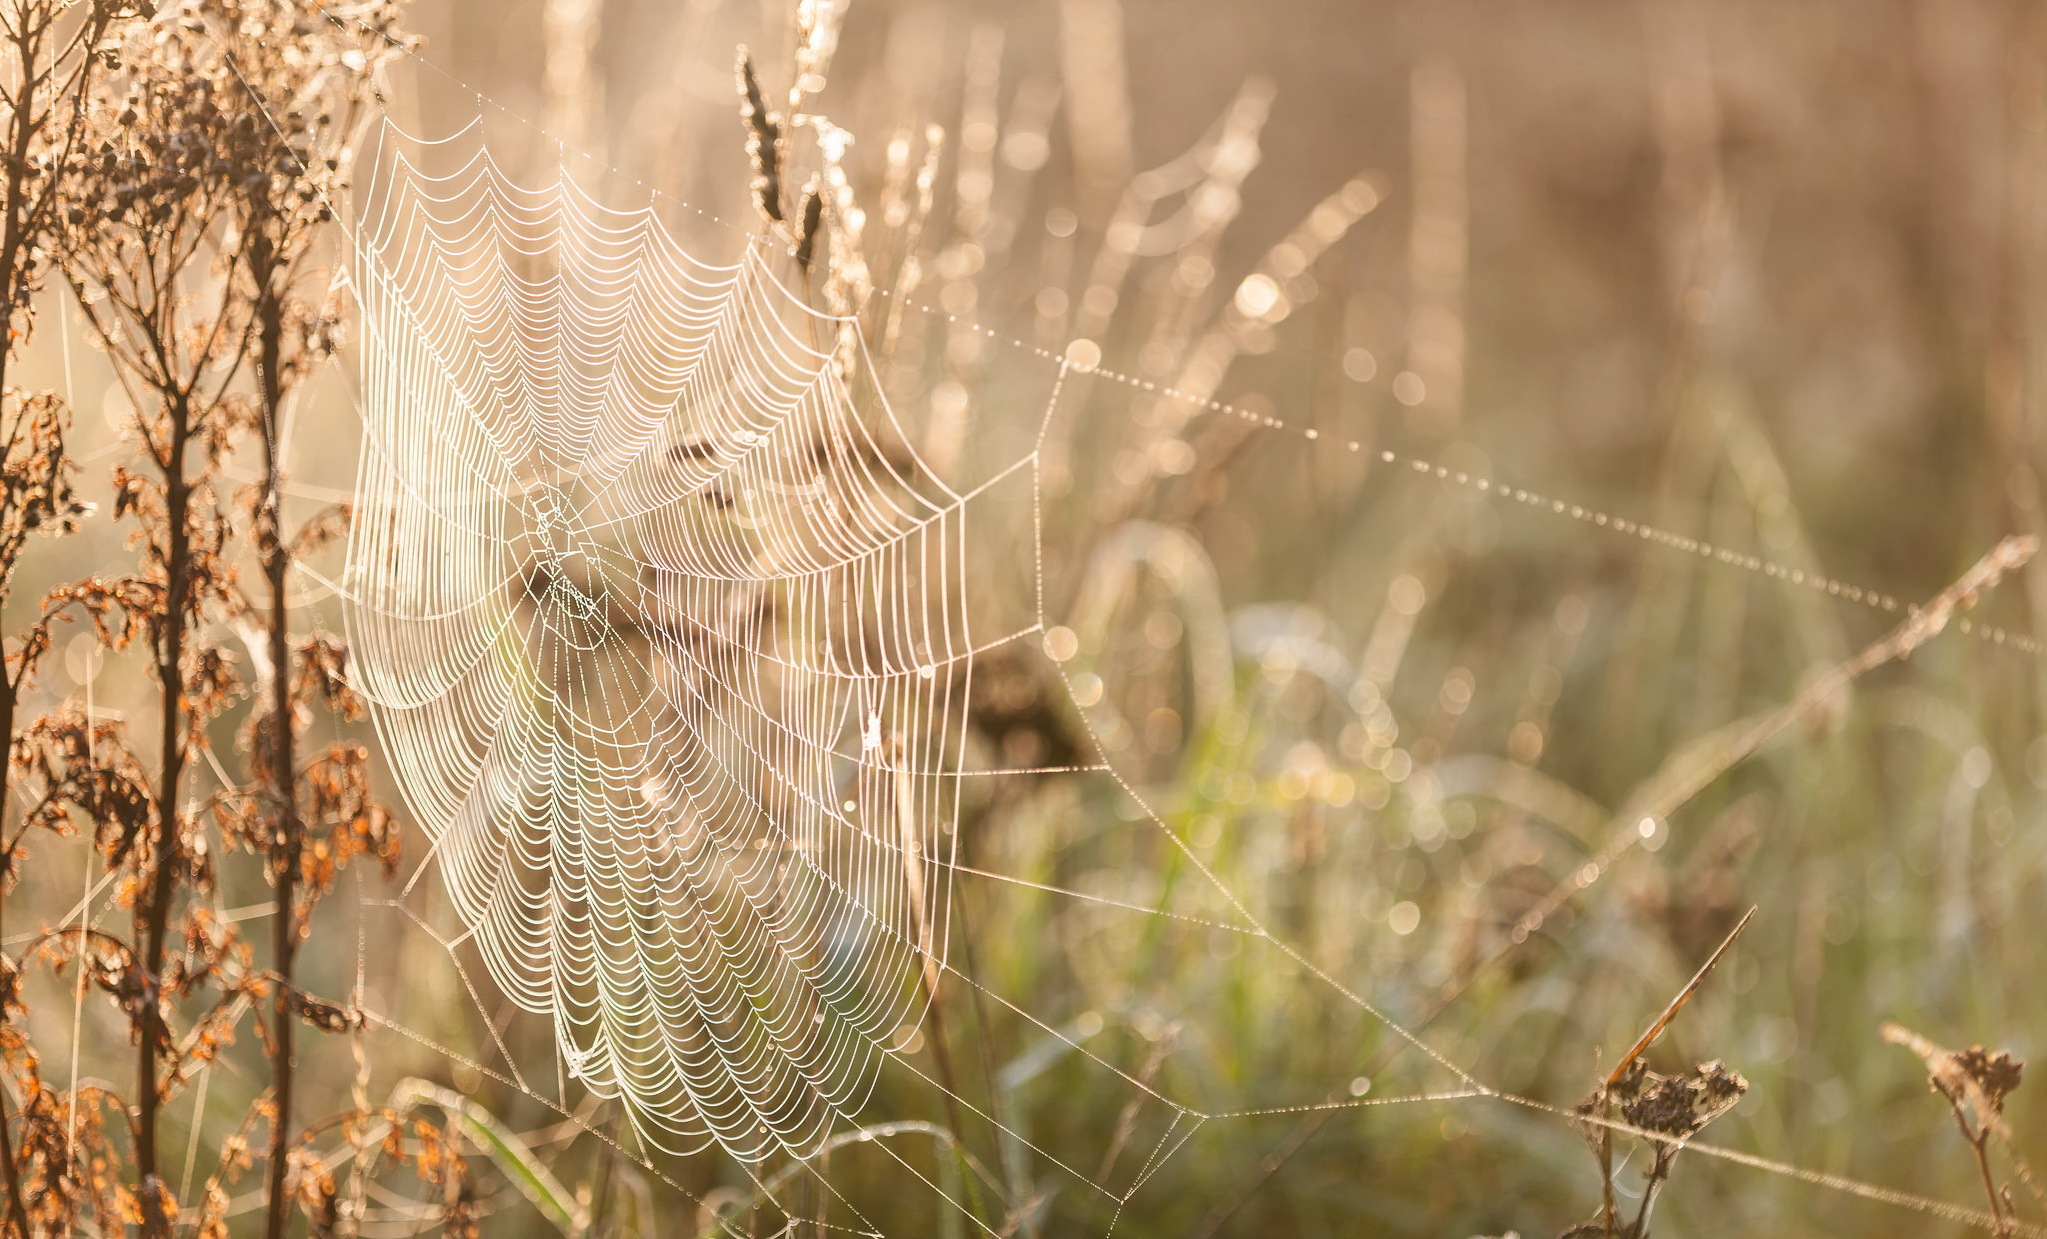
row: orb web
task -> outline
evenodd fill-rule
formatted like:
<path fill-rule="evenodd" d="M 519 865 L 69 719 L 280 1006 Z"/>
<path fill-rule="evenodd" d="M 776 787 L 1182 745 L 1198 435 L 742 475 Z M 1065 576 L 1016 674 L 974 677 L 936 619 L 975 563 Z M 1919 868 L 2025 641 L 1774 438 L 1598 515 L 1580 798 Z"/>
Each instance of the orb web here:
<path fill-rule="evenodd" d="M 564 1069 L 599 1094 L 620 1097 L 648 1143 L 675 1151 L 711 1138 L 740 1159 L 810 1151 L 866 1097 L 894 1032 L 915 1019 L 946 949 L 949 847 L 957 804 L 945 775 L 965 726 L 961 702 L 975 644 L 967 518 L 975 499 L 944 486 L 904 445 L 850 324 L 812 310 L 755 245 L 724 266 L 692 258 L 650 210 L 613 210 L 567 181 L 522 189 L 478 148 L 465 159 L 411 146 L 386 127 L 360 205 L 355 277 L 363 313 L 365 445 L 347 570 L 355 680 L 369 700 L 399 786 L 428 837 L 449 898 L 494 980 L 520 1008 L 552 1019 Z"/>

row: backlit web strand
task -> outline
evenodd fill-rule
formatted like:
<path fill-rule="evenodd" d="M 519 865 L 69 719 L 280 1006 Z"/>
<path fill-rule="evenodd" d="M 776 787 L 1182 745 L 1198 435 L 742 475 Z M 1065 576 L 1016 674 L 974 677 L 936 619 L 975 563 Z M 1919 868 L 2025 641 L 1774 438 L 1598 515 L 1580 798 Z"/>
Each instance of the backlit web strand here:
<path fill-rule="evenodd" d="M 722 267 L 686 255 L 650 212 L 602 207 L 565 179 L 538 191 L 509 183 L 470 133 L 431 147 L 382 129 L 360 209 L 356 262 L 363 321 L 365 443 L 347 573 L 356 682 L 369 698 L 401 789 L 431 841 L 452 902 L 496 981 L 522 1009 L 551 1017 L 567 1069 L 600 1094 L 621 1096 L 649 1145 L 676 1151 L 712 1138 L 739 1159 L 812 1151 L 867 1096 L 890 1038 L 926 999 L 919 972 L 944 956 L 955 801 L 946 773 L 962 742 L 964 683 L 973 646 L 966 497 L 951 492 L 904 447 L 884 402 L 864 421 L 839 360 L 846 323 L 817 313 L 775 279 L 757 247 Z"/>

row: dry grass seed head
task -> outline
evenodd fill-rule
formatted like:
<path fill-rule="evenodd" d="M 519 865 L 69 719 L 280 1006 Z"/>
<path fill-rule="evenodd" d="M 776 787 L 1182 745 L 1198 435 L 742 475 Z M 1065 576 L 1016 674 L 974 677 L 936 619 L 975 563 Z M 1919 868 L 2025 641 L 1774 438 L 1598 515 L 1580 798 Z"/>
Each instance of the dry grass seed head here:
<path fill-rule="evenodd" d="M 781 200 L 785 137 L 780 118 L 767 108 L 749 51 L 742 45 L 738 52 L 736 72 L 742 101 L 742 120 L 748 130 L 748 152 L 754 172 L 753 188 L 756 208 L 771 225 L 784 223 L 785 215 Z"/>

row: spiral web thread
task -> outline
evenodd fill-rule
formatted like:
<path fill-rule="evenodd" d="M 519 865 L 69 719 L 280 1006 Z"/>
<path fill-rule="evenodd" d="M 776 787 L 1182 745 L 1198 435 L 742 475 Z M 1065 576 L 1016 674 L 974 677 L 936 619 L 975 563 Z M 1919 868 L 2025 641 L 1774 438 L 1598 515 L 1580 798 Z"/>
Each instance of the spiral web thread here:
<path fill-rule="evenodd" d="M 1564 1118 L 1557 1106 L 1490 1088 L 1266 929 L 1106 761 L 1072 768 L 1111 777 L 1207 882 L 1213 915 L 1142 906 L 958 864 L 952 841 L 962 770 L 963 701 L 975 654 L 1044 630 L 1041 590 L 974 557 L 967 518 L 997 487 L 1020 486 L 1036 518 L 1036 451 L 971 492 L 954 492 L 918 459 L 894 421 L 853 324 L 816 313 L 770 275 L 756 246 L 728 267 L 693 260 L 647 210 L 601 206 L 565 174 L 544 190 L 520 188 L 498 169 L 472 129 L 436 145 L 406 137 L 384 122 L 361 203 L 352 277 L 365 323 L 364 454 L 344 585 L 355 670 L 410 806 L 427 832 L 466 933 L 452 943 L 436 934 L 486 1026 L 494 1024 L 454 951 L 467 938 L 514 1003 L 553 1020 L 563 1062 L 595 1094 L 620 1098 L 645 1150 L 673 1152 L 715 1141 L 747 1168 L 783 1151 L 869 1234 L 876 1232 L 811 1157 L 852 1138 L 872 1143 L 974 1226 L 988 1228 L 970 1205 L 889 1145 L 937 1129 L 858 1114 L 886 1061 L 941 1089 L 896 1043 L 940 984 L 963 984 L 1077 1054 L 1158 1119 L 1115 1183 L 1088 1173 L 957 1094 L 952 1099 L 1119 1212 L 1199 1129 L 1214 1120 L 1485 1099 Z M 1086 1034 L 1020 1007 L 948 958 L 949 892 L 956 875 L 1245 936 L 1375 1018 L 1430 1062 L 1443 1086 L 1406 1095 L 1288 1100 L 1208 1111 L 1177 1100 L 1089 1051 Z M 1988 1229 L 1981 1210 L 1696 1141 L 1698 1154 Z M 497 1042 L 507 1075 L 375 1010 L 368 1018 L 570 1117 L 566 1096 L 537 1092 Z M 1001 590 L 1028 595 L 1029 624 L 989 628 L 977 604 Z M 1696 554 L 1673 535 L 1571 507 L 1572 517 Z M 476 143 L 451 170 L 430 176 L 405 148 L 449 148 Z M 1058 367 L 1043 413 L 1049 423 L 1072 368 L 1047 351 L 987 332 Z M 1460 474 L 1453 480 L 1535 508 L 1551 500 Z M 748 1169 L 763 1199 L 798 1221 L 772 1177 Z M 1088 370 L 1104 381 L 1175 394 L 1110 370 Z M 1359 447 L 1305 430 L 1330 451 Z"/>
<path fill-rule="evenodd" d="M 386 130 L 357 235 L 357 276 L 365 326 L 365 446 L 346 578 L 356 673 L 410 807 L 429 837 L 454 905 L 496 983 L 523 1009 L 551 1017 L 567 1071 L 601 1094 L 623 1096 L 648 1143 L 673 1151 L 709 1136 L 744 1161 L 779 1147 L 804 1154 L 865 1099 L 886 1041 L 927 998 L 945 950 L 954 797 L 948 791 L 975 631 L 967 599 L 989 587 L 966 551 L 972 496 L 952 492 L 902 447 L 882 399 L 872 428 L 854 406 L 865 360 L 841 330 L 773 279 L 756 248 L 725 268 L 694 261 L 647 211 L 603 208 L 565 179 L 538 193 L 513 186 L 480 151 L 446 175 L 428 177 Z"/>

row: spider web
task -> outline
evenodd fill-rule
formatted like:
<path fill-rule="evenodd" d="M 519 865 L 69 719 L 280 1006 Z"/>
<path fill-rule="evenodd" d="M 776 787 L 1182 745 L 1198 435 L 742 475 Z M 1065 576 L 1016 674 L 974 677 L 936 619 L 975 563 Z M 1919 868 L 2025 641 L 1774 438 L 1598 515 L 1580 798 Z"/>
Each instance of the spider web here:
<path fill-rule="evenodd" d="M 965 697 L 976 656 L 1046 629 L 1035 564 L 995 565 L 974 554 L 969 515 L 1038 507 L 1035 450 L 968 492 L 951 488 L 907 446 L 854 324 L 817 313 L 772 274 L 758 244 L 723 266 L 692 259 L 653 213 L 605 207 L 565 174 L 544 189 L 521 188 L 495 166 L 475 131 L 432 145 L 384 125 L 362 207 L 354 276 L 365 320 L 364 457 L 345 588 L 356 670 L 408 802 L 425 829 L 464 930 L 489 972 L 519 1008 L 551 1018 L 565 1069 L 598 1095 L 620 1097 L 646 1147 L 673 1153 L 715 1142 L 747 1167 L 781 1151 L 859 1216 L 814 1162 L 848 1140 L 872 1141 L 967 1220 L 985 1226 L 961 1194 L 886 1147 L 889 1138 L 938 1130 L 861 1113 L 885 1064 L 896 1062 L 1120 1211 L 1201 1126 L 1219 1120 L 1486 1099 L 1561 1117 L 1558 1107 L 1489 1088 L 1264 927 L 1107 760 L 1076 767 L 1109 777 L 1207 882 L 1200 908 L 1143 906 L 959 863 L 959 780 L 967 770 Z M 1204 1110 L 1089 1051 L 1087 1031 L 1033 1015 L 950 958 L 951 885 L 962 875 L 1091 904 L 1106 914 L 1191 923 L 1255 941 L 1417 1047 L 1438 1083 L 1406 1095 L 1272 1100 Z M 912 1064 L 906 1039 L 941 983 L 963 985 L 1083 1058 L 1156 1120 L 1116 1182 L 1039 1143 Z M 1899 609 L 1889 596 L 1440 465 L 1379 452 L 1381 460 L 1477 493 L 1880 609 Z M 990 333 L 1053 371 L 1047 422 L 1074 370 L 1355 454 L 1360 443 L 1088 365 Z M 1988 1225 L 1980 1211 L 1697 1142 L 1700 1153 L 1942 1217 Z M 372 1019 L 563 1110 L 528 1086 L 372 1011 Z M 987 601 L 1008 594 L 1035 612 L 1020 625 L 989 622 Z M 1573 891 L 1595 882 L 1638 838 L 1625 828 Z M 2032 652 L 2028 639 L 1960 621 L 1960 630 Z M 774 1191 L 787 1180 L 749 1172 L 764 1198 L 800 1218 Z"/>
<path fill-rule="evenodd" d="M 891 1147 L 909 1139 L 957 1148 L 962 1135 L 872 1100 L 885 1072 L 899 1068 L 1119 1216 L 1195 1135 L 1211 1125 L 1387 1107 L 1507 1106 L 1562 1120 L 1560 1107 L 1490 1088 L 1266 927 L 1184 843 L 1182 825 L 1105 758 L 1059 769 L 1116 786 L 1131 807 L 1122 829 L 1159 836 L 1202 877 L 1201 898 L 1146 903 L 962 862 L 957 844 L 963 778 L 1053 772 L 973 769 L 963 703 L 978 659 L 1046 629 L 1038 565 L 976 555 L 985 527 L 1038 509 L 1037 451 L 1022 454 L 978 488 L 956 489 L 909 448 L 854 324 L 816 312 L 775 276 L 760 245 L 741 241 L 725 266 L 693 258 L 654 214 L 606 207 L 566 174 L 536 190 L 503 175 L 474 131 L 426 144 L 385 126 L 370 158 L 350 274 L 364 317 L 363 458 L 344 585 L 354 672 L 462 925 L 451 939 L 402 901 L 358 901 L 363 926 L 419 928 L 447 955 L 496 1051 L 448 1044 L 371 1006 L 369 1020 L 560 1114 L 560 1133 L 596 1135 L 692 1200 L 647 1154 L 721 1146 L 788 1224 L 846 1231 L 790 1187 L 811 1183 L 868 1234 L 879 1230 L 837 1186 L 823 1158 L 850 1146 L 871 1148 L 932 1193 L 942 1219 L 994 1232 L 949 1167 Z M 952 949 L 953 885 L 975 881 L 1066 902 L 1100 919 L 1232 935 L 1385 1024 L 1434 1086 L 1265 1098 L 1202 1096 L 1120 1063 L 1089 1024 L 1016 1000 Z M 966 988 L 1038 1039 L 1021 1061 L 1068 1053 L 1129 1102 L 1107 1157 L 1070 1136 L 1055 1144 L 923 1070 L 914 1037 L 938 988 Z M 1481 496 L 1518 515 L 1567 521 L 1891 613 L 1893 597 L 1438 463 L 1377 452 L 1378 463 Z M 466 942 L 515 1005 L 551 1021 L 563 1068 L 596 1096 L 621 1098 L 639 1140 L 627 1150 L 561 1087 L 550 1096 L 522 1074 L 459 954 Z M 1336 433 L 1102 368 L 961 323 L 1031 361 L 1049 380 L 1048 423 L 1066 391 L 1090 381 L 1352 454 L 1364 447 Z M 1699 1155 L 1992 1230 L 1981 1210 L 1696 1142 Z M 1311 635 L 1253 615 L 1248 638 L 1355 702 L 1365 677 Z M 1638 837 L 1624 827 L 1565 898 L 1601 878 Z M 111 911 L 89 861 L 75 915 L 90 923 Z M 182 1177 L 192 1180 L 211 1069 L 200 1074 Z M 1960 632 L 2036 655 L 2029 637 L 1957 619 Z M 1081 727 L 1099 748 L 1103 712 L 1081 712 Z M 84 988 L 72 1005 L 74 1082 Z M 364 1006 L 362 937 L 353 999 Z"/>
<path fill-rule="evenodd" d="M 358 234 L 358 279 L 366 333 L 360 508 L 345 570 L 356 671 L 408 803 L 426 832 L 455 907 L 495 981 L 522 1009 L 551 1018 L 567 1072 L 601 1094 L 622 1096 L 651 1145 L 676 1152 L 707 1136 L 744 1161 L 778 1147 L 805 1155 L 865 1099 L 885 1044 L 929 996 L 945 954 L 955 799 L 947 783 L 966 717 L 959 704 L 979 632 L 967 601 L 990 584 L 967 553 L 972 496 L 953 492 L 904 449 L 883 399 L 873 426 L 855 408 L 867 366 L 849 324 L 818 314 L 770 274 L 757 247 L 727 267 L 700 263 L 678 248 L 652 212 L 605 209 L 565 179 L 539 192 L 512 185 L 480 151 L 443 175 L 428 176 L 387 129 Z"/>

